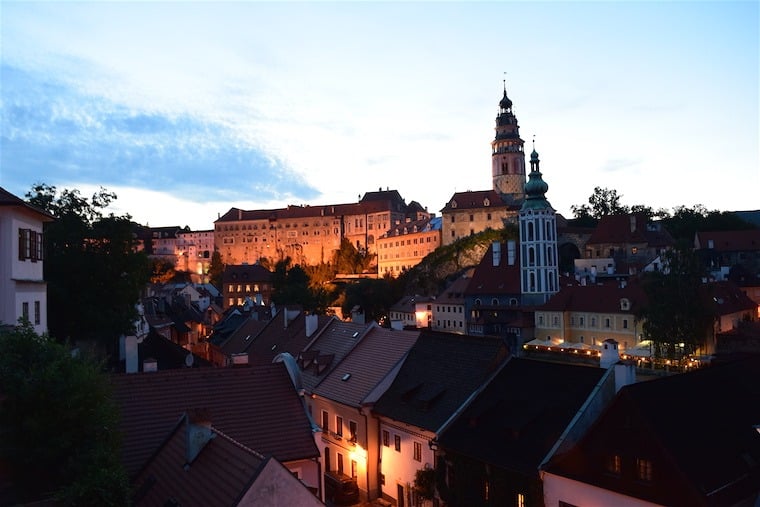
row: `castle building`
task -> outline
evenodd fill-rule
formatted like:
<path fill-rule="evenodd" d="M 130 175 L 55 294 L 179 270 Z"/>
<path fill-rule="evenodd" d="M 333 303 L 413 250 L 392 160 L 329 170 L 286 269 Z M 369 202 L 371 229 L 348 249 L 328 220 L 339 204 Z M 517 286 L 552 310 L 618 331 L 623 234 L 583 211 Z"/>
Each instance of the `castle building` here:
<path fill-rule="evenodd" d="M 557 241 L 556 213 L 549 203 L 545 196 L 549 186 L 543 181 L 539 166 L 539 155 L 533 148 L 530 161 L 531 169 L 528 181 L 525 185 L 525 199 L 522 204 L 519 214 L 521 260 L 521 292 L 523 305 L 539 305 L 544 303 L 559 290 L 558 275 Z"/>
<path fill-rule="evenodd" d="M 440 217 L 413 220 L 408 217 L 405 222 L 394 225 L 389 231 L 377 239 L 377 250 L 378 276 L 384 276 L 388 275 L 395 277 L 416 265 L 425 257 L 441 245 Z"/>
<path fill-rule="evenodd" d="M 500 229 L 510 222 L 515 222 L 524 198 L 525 174 L 525 157 L 523 147 L 524 142 L 520 137 L 518 123 L 504 85 L 503 96 L 499 103 L 499 110 L 496 118 L 495 137 L 491 143 L 492 153 L 492 190 L 470 191 L 455 193 L 442 210 L 442 244 L 447 245 L 463 237 L 481 232 L 487 229 Z"/>
<path fill-rule="evenodd" d="M 315 206 L 288 206 L 287 208 L 249 211 L 233 208 L 215 221 L 214 234 L 215 247 L 219 250 L 224 264 L 253 264 L 262 258 L 279 259 L 290 257 L 294 263 L 311 265 L 331 261 L 333 253 L 339 249 L 342 241 L 346 238 L 360 253 L 377 254 L 377 240 L 396 224 L 405 222 L 408 216 L 417 221 L 431 216 L 415 201 L 407 205 L 396 190 L 381 190 L 366 193 L 358 203 Z"/>

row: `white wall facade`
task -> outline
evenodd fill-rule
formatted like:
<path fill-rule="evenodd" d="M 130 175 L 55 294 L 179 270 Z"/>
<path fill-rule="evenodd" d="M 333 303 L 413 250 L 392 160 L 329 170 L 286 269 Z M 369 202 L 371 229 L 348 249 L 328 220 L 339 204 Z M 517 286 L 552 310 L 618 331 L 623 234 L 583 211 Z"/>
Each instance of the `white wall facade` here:
<path fill-rule="evenodd" d="M 42 234 L 43 224 L 38 215 L 30 211 L 26 212 L 23 208 L 3 207 L 0 211 L 0 323 L 15 325 L 25 311 L 36 333 L 41 334 L 47 332 L 47 288 L 43 278 L 43 260 L 27 258 L 20 260 L 19 253 L 20 230 L 30 230 L 32 234 Z"/>
<path fill-rule="evenodd" d="M 627 496 L 611 491 L 553 474 L 545 472 L 543 474 L 544 505 L 554 507 L 560 506 L 560 502 L 578 507 L 604 507 L 608 506 L 623 507 L 653 507 L 659 505 L 636 498 Z"/>
<path fill-rule="evenodd" d="M 431 432 L 410 426 L 396 421 L 392 422 L 382 418 L 380 424 L 381 490 L 384 498 L 395 501 L 398 506 L 398 494 L 401 487 L 405 496 L 403 504 L 408 507 L 423 506 L 423 502 L 415 498 L 413 487 L 417 470 L 435 467 L 435 453 L 430 447 L 429 443 L 435 435 Z M 415 445 L 420 453 L 415 457 Z M 399 449 L 396 448 L 396 437 L 398 437 Z"/>
<path fill-rule="evenodd" d="M 432 329 L 436 331 L 442 331 L 451 333 L 464 334 L 466 329 L 465 324 L 465 320 L 464 303 L 459 304 L 455 303 L 439 303 L 435 302 L 433 306 Z"/>

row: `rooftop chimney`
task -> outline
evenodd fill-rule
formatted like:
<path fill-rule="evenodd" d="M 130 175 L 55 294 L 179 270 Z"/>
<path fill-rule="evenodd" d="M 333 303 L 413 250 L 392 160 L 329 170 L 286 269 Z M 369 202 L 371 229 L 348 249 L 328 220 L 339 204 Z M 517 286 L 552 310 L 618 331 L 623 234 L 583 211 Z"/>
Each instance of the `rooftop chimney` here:
<path fill-rule="evenodd" d="M 516 242 L 513 240 L 508 240 L 507 246 L 508 248 L 508 265 L 512 266 L 515 265 L 516 255 Z"/>
<path fill-rule="evenodd" d="M 636 383 L 635 366 L 632 361 L 625 361 L 623 362 L 619 362 L 614 365 L 615 387 L 616 394 L 624 386 Z"/>
<path fill-rule="evenodd" d="M 307 337 L 311 337 L 316 330 L 318 325 L 318 315 L 305 315 L 305 331 Z"/>
<path fill-rule="evenodd" d="M 190 465 L 200 453 L 203 448 L 215 435 L 211 427 L 210 415 L 208 411 L 204 410 L 195 410 L 186 415 L 187 442 L 186 449 L 186 466 Z"/>
<path fill-rule="evenodd" d="M 613 339 L 609 338 L 603 341 L 600 359 L 600 367 L 608 369 L 620 361 L 618 346 L 618 342 Z"/>
<path fill-rule="evenodd" d="M 133 336 L 126 336 L 125 339 L 125 353 L 126 369 L 126 373 L 136 373 L 138 370 L 138 348 L 137 337 Z"/>
<path fill-rule="evenodd" d="M 493 259 L 492 258 L 493 266 L 495 267 L 499 266 L 500 262 L 501 252 L 501 244 L 499 241 L 495 241 L 492 243 L 492 247 Z"/>

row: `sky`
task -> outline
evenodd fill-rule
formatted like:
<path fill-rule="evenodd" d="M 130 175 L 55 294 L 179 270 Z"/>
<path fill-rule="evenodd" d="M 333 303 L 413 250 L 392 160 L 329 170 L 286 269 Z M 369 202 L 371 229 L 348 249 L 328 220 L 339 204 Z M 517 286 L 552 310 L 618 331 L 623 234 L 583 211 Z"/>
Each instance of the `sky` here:
<path fill-rule="evenodd" d="M 551 205 L 568 218 L 572 205 L 585 204 L 596 186 L 618 191 L 623 205 L 645 204 L 657 209 L 697 205 L 721 211 L 760 209 L 759 89 L 759 2 L 652 1 L 440 2 L 16 2 L 1 0 L 0 13 L 0 186 L 22 198 L 36 182 L 79 191 L 87 197 L 102 187 L 119 196 L 108 210 L 154 227 L 179 225 L 205 231 L 230 208 L 255 209 L 356 202 L 364 193 L 388 188 L 438 214 L 455 192 L 491 189 L 491 146 L 499 101 L 506 85 L 528 154 L 536 146 Z"/>

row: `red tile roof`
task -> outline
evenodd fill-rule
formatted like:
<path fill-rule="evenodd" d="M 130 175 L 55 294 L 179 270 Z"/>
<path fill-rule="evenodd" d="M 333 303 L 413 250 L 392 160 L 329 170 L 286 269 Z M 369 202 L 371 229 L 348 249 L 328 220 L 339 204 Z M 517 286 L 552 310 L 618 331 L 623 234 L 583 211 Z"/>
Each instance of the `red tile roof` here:
<path fill-rule="evenodd" d="M 181 505 L 236 505 L 238 499 L 246 490 L 266 460 L 264 456 L 242 445 L 218 430 L 213 430 L 214 437 L 208 441 L 195 459 L 188 464 L 186 449 L 188 444 L 186 416 L 183 415 L 174 427 L 168 437 L 135 480 L 135 505 L 163 507 L 172 497 Z"/>
<path fill-rule="evenodd" d="M 623 287 L 619 284 L 600 284 L 584 286 L 580 285 L 564 286 L 547 302 L 537 310 L 554 311 L 583 311 L 601 313 L 619 313 L 634 314 L 646 304 L 646 296 L 639 283 L 631 282 Z M 624 297 L 629 300 L 630 310 L 621 310 L 621 301 Z"/>
<path fill-rule="evenodd" d="M 281 462 L 315 458 L 320 455 L 313 438 L 310 422 L 283 363 L 251 367 L 190 369 L 116 375 L 112 377 L 113 395 L 121 413 L 121 430 L 123 434 L 122 462 L 130 476 L 136 473 L 160 444 L 181 413 L 198 409 L 207 409 L 216 427 L 245 445 L 267 455 L 271 454 Z"/>
<path fill-rule="evenodd" d="M 521 294 L 520 275 L 520 267 L 519 242 L 515 240 L 515 255 L 512 265 L 508 261 L 508 243 L 501 243 L 498 267 L 494 265 L 493 243 L 489 248 L 474 272 L 465 292 L 468 295 L 487 295 L 512 294 L 517 295 Z"/>
<path fill-rule="evenodd" d="M 170 499 L 181 505 L 239 505 L 248 490 L 258 491 L 265 490 L 267 495 L 296 497 L 301 501 L 300 505 L 317 505 L 321 504 L 307 488 L 274 458 L 264 456 L 238 442 L 214 427 L 209 428 L 214 436 L 203 446 L 200 452 L 191 463 L 187 463 L 187 419 L 183 416 L 158 451 L 135 480 L 135 505 L 164 507 Z M 293 495 L 296 489 L 302 489 L 300 496 Z"/>
<path fill-rule="evenodd" d="M 602 217 L 593 233 L 589 239 L 586 245 L 601 244 L 619 244 L 646 243 L 650 246 L 668 246 L 673 244 L 673 240 L 669 233 L 658 225 L 649 222 L 645 214 L 626 214 L 624 215 L 610 215 Z"/>
<path fill-rule="evenodd" d="M 414 344 L 419 336 L 420 331 L 410 331 L 392 330 L 374 325 L 356 346 L 313 390 L 316 395 L 353 407 L 360 407 L 365 399 L 385 376 L 392 370 Z"/>
<path fill-rule="evenodd" d="M 463 276 L 456 280 L 436 298 L 436 304 L 464 304 L 464 294 L 471 280 L 471 277 Z"/>
<path fill-rule="evenodd" d="M 640 498 L 659 505 L 732 505 L 753 504 L 760 490 L 760 437 L 754 427 L 760 419 L 760 355 L 745 359 L 629 385 L 622 388 L 613 402 L 573 449 L 554 458 L 547 468 L 549 472 L 609 490 Z M 635 474 L 619 476 L 605 472 L 604 464 L 612 452 L 623 457 L 623 471 L 626 465 L 636 466 L 636 456 L 653 460 L 653 480 L 645 483 L 635 480 Z"/>
<path fill-rule="evenodd" d="M 753 302 L 735 283 L 728 281 L 721 281 L 708 284 L 703 286 L 707 295 L 708 301 L 716 316 L 727 315 L 740 312 L 753 311 L 757 310 L 757 303 Z"/>
<path fill-rule="evenodd" d="M 344 322 L 336 319 L 331 322 L 313 338 L 302 353 L 295 357 L 301 369 L 303 386 L 306 390 L 307 394 L 311 393 L 313 389 L 359 342 L 371 326 L 350 322 Z"/>
<path fill-rule="evenodd" d="M 450 212 L 458 210 L 464 210 L 486 208 L 497 208 L 510 207 L 497 192 L 492 189 L 491 190 L 459 192 L 455 193 L 440 212 Z M 511 206 L 516 209 L 520 207 Z"/>
<path fill-rule="evenodd" d="M 697 232 L 695 239 L 695 247 L 698 249 L 710 249 L 709 243 L 712 239 L 712 250 L 725 252 L 756 251 L 760 250 L 760 229 L 748 229 L 750 230 L 726 231 L 715 231 Z"/>
<path fill-rule="evenodd" d="M 250 364 L 263 364 L 270 363 L 279 353 L 288 352 L 295 358 L 316 335 L 306 336 L 306 315 L 301 308 L 284 308 L 279 309 L 273 317 L 244 350 L 248 353 Z M 326 326 L 333 318 L 325 315 L 318 315 L 315 333 Z"/>

